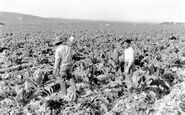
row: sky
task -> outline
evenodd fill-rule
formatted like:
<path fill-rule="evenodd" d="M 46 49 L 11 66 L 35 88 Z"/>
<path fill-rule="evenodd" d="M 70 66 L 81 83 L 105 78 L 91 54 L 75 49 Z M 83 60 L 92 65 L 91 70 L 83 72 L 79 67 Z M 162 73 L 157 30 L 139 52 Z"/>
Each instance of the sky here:
<path fill-rule="evenodd" d="M 141 22 L 162 22 L 166 21 L 175 22 L 185 22 L 185 0 L 0 0 L 0 12 L 14 12 L 34 15 L 44 17 L 66 18 L 73 19 L 79 19 L 100 20 L 118 21 Z"/>

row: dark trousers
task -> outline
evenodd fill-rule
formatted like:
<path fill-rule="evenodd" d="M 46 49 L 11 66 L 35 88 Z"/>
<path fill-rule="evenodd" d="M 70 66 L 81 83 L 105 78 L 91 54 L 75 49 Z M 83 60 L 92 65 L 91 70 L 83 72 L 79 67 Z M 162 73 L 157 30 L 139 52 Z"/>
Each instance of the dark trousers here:
<path fill-rule="evenodd" d="M 61 90 L 62 94 L 67 95 L 67 91 L 66 82 L 68 80 L 74 92 L 77 90 L 76 85 L 74 79 L 71 74 L 72 70 L 72 67 L 70 66 L 63 66 L 65 67 L 61 67 L 60 70 L 60 76 L 59 81 L 61 86 Z"/>
<path fill-rule="evenodd" d="M 129 67 L 129 71 L 128 74 L 125 74 L 125 78 L 132 84 L 133 84 L 132 78 L 134 69 L 134 64 L 132 64 L 130 68 Z M 127 67 L 128 69 L 128 62 L 125 62 L 124 65 L 124 71 Z"/>

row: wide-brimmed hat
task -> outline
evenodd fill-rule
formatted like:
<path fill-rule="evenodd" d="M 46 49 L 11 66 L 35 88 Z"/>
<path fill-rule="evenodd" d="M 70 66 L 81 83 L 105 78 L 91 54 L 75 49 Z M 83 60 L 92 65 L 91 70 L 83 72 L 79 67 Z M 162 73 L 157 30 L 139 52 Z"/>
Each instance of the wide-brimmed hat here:
<path fill-rule="evenodd" d="M 63 43 L 63 42 L 67 42 L 68 41 L 72 43 L 76 40 L 75 39 L 74 35 L 63 34 L 65 35 L 61 36 L 57 36 L 54 42 L 54 45 L 59 45 Z"/>
<path fill-rule="evenodd" d="M 54 45 L 58 45 L 62 43 L 63 41 L 61 37 L 62 36 L 57 36 L 54 42 Z"/>

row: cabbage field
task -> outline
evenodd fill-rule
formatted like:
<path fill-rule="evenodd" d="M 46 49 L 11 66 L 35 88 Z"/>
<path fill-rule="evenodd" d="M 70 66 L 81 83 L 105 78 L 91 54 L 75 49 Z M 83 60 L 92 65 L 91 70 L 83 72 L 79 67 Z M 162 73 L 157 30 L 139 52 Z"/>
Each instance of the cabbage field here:
<path fill-rule="evenodd" d="M 7 59 L 4 66 L 0 66 L 0 111 L 1 115 L 185 115 L 185 68 L 184 64 L 185 58 L 185 25 L 181 24 L 143 24 L 107 22 L 81 22 L 77 23 L 41 24 L 32 24 L 6 25 L 3 36 L 0 42 L 2 46 L 9 48 L 6 55 Z M 77 41 L 73 48 L 73 69 L 72 74 L 75 78 L 78 92 L 74 95 L 70 86 L 68 86 L 67 93 L 68 97 L 64 99 L 60 92 L 60 87 L 54 81 L 53 71 L 55 47 L 53 43 L 58 35 L 65 39 L 71 34 L 74 34 Z M 128 84 L 124 74 L 121 70 L 120 63 L 120 59 L 124 49 L 120 47 L 120 43 L 127 39 L 132 39 L 132 46 L 135 51 L 135 69 L 132 77 L 136 87 L 134 87 L 128 90 Z M 42 83 L 38 84 L 35 82 L 34 77 L 43 76 L 46 78 Z M 25 90 L 26 87 L 32 87 L 28 90 Z"/>

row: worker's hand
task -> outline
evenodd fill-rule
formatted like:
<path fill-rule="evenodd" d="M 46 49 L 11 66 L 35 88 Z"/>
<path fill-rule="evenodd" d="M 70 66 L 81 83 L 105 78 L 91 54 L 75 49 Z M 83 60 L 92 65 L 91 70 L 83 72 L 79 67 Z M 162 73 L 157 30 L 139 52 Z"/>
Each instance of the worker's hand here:
<path fill-rule="evenodd" d="M 53 73 L 54 77 L 59 77 L 59 72 L 56 70 L 54 70 Z"/>
<path fill-rule="evenodd" d="M 125 74 L 128 74 L 129 73 L 129 69 L 127 68 L 125 68 Z"/>

